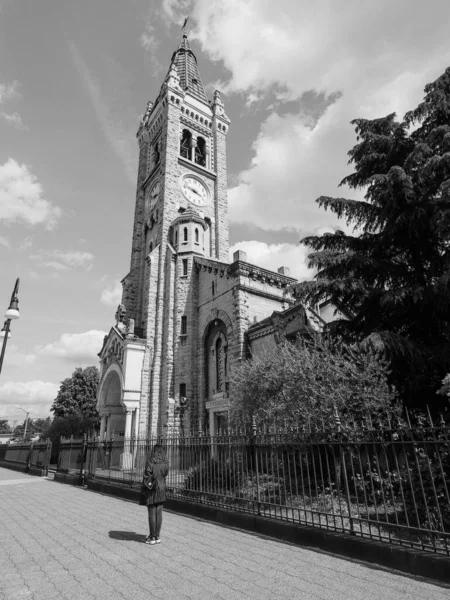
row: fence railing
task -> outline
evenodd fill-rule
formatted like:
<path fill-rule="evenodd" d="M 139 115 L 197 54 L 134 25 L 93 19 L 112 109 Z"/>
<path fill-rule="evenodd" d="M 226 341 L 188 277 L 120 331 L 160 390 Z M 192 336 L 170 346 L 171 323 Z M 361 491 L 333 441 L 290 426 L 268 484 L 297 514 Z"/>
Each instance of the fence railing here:
<path fill-rule="evenodd" d="M 72 440 L 62 442 L 58 469 L 80 474 L 80 477 L 101 479 L 117 485 L 140 488 L 147 453 L 156 442 L 162 444 L 167 453 L 170 469 L 167 481 L 168 496 L 320 528 L 429 551 L 450 555 L 450 428 L 443 423 L 441 427 L 405 427 L 397 429 L 369 429 L 357 428 L 312 432 L 252 432 L 214 436 L 173 437 L 148 439 Z"/>
<path fill-rule="evenodd" d="M 28 471 L 30 468 L 37 469 L 41 469 L 44 474 L 48 474 L 52 445 L 50 441 L 36 442 L 26 444 L 9 444 L 0 446 L 0 464 L 7 467 L 12 466 L 25 467 Z"/>

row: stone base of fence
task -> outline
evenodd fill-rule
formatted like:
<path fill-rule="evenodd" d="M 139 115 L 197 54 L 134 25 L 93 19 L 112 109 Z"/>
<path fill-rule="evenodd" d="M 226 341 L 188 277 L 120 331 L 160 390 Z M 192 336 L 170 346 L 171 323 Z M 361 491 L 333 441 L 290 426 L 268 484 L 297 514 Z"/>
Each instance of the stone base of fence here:
<path fill-rule="evenodd" d="M 68 473 L 56 472 L 54 475 L 54 481 L 61 483 L 77 486 L 81 485 L 80 477 L 79 474 L 72 474 Z"/>
<path fill-rule="evenodd" d="M 376 566 L 384 567 L 450 584 L 449 558 L 404 547 L 391 545 L 346 534 L 337 533 L 318 528 L 303 526 L 278 520 L 269 519 L 252 514 L 228 510 L 212 506 L 170 497 L 165 503 L 165 509 L 188 516 L 221 524 L 227 527 L 232 527 L 312 548 L 372 564 Z M 138 502 L 141 491 L 91 479 L 86 482 L 89 490 L 115 496 L 129 501 Z M 55 480 L 75 485 L 79 483 L 79 477 L 55 474 Z"/>
<path fill-rule="evenodd" d="M 29 472 L 28 471 L 28 466 L 25 464 L 17 463 L 17 464 L 6 461 L 0 460 L 0 467 L 25 473 Z"/>

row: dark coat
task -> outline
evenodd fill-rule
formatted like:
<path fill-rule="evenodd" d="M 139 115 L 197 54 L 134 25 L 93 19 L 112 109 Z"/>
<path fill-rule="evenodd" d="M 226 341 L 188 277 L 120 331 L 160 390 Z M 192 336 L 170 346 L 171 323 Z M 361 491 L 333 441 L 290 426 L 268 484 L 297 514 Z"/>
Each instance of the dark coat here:
<path fill-rule="evenodd" d="M 165 480 L 169 470 L 168 462 L 166 461 L 154 464 L 147 460 L 144 472 L 144 480 L 153 473 L 157 480 L 157 489 L 149 491 L 142 482 L 139 504 L 142 505 L 150 505 L 163 502 L 166 500 L 166 484 Z"/>

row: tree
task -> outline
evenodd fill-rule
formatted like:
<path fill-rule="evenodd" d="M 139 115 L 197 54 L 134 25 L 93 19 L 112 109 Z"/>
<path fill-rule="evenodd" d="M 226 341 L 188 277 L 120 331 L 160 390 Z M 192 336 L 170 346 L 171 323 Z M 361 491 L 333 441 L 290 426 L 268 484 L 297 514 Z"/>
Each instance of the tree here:
<path fill-rule="evenodd" d="M 73 372 L 71 377 L 62 381 L 56 398 L 51 408 L 55 418 L 66 418 L 73 415 L 76 415 L 83 419 L 91 422 L 93 426 L 97 427 L 99 422 L 99 415 L 96 409 L 97 392 L 99 383 L 99 372 L 96 366 L 92 366 L 84 369 L 80 368 L 76 368 Z"/>
<path fill-rule="evenodd" d="M 369 413 L 375 422 L 384 420 L 389 412 L 394 416 L 400 412 L 395 402 L 396 395 L 387 382 L 389 372 L 386 364 L 372 348 L 350 347 L 344 344 L 333 344 L 329 338 L 315 335 L 310 338 L 300 337 L 295 344 L 285 342 L 245 362 L 233 372 L 233 386 L 232 419 L 235 423 L 250 422 L 253 415 L 260 423 L 273 424 L 287 423 L 313 428 L 334 425 L 335 406 L 343 419 L 367 420 Z"/>
<path fill-rule="evenodd" d="M 450 67 L 436 81 L 425 86 L 425 100 L 398 122 L 394 113 L 375 120 L 354 119 L 358 142 L 348 154 L 356 170 L 340 183 L 354 189 L 365 189 L 365 201 L 320 196 L 317 201 L 320 206 L 330 210 L 353 226 L 353 235 L 338 231 L 333 234 L 308 237 L 301 241 L 314 251 L 309 256 L 309 266 L 318 269 L 314 281 L 299 283 L 296 290 L 299 300 L 314 303 L 326 299 L 338 306 L 344 306 L 351 317 L 347 320 L 337 320 L 328 326 L 328 331 L 337 338 L 350 342 L 365 342 L 383 351 L 392 366 L 392 379 L 406 404 L 415 406 L 438 402 L 436 392 L 449 366 L 450 354 Z"/>
<path fill-rule="evenodd" d="M 0 433 L 11 433 L 12 431 L 12 430 L 8 422 L 8 420 L 2 419 L 0 419 Z"/>

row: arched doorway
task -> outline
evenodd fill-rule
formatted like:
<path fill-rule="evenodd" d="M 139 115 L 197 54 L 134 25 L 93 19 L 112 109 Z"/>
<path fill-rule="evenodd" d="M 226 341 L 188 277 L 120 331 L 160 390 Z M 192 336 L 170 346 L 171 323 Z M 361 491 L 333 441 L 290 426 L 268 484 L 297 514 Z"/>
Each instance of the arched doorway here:
<path fill-rule="evenodd" d="M 101 384 L 98 409 L 101 419 L 101 423 L 100 436 L 102 440 L 105 437 L 110 438 L 113 434 L 116 439 L 124 436 L 125 424 L 126 413 L 121 403 L 122 397 L 122 388 L 121 377 L 117 370 L 113 367 L 106 374 Z"/>

